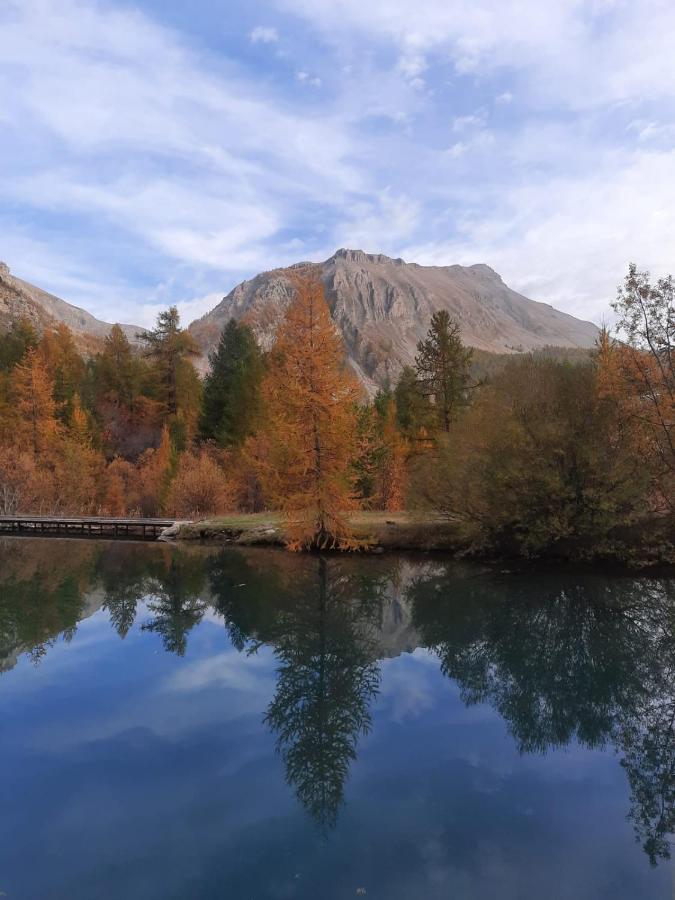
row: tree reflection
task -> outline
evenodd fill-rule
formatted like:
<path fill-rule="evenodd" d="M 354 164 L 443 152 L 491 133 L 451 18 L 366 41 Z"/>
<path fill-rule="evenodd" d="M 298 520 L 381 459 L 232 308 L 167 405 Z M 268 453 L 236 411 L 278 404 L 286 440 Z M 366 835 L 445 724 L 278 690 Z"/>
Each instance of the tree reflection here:
<path fill-rule="evenodd" d="M 277 685 L 264 720 L 274 733 L 289 785 L 323 831 L 335 825 L 359 742 L 371 725 L 370 709 L 379 689 L 380 630 L 386 601 L 405 589 L 421 644 L 435 649 L 443 672 L 458 683 L 464 703 L 489 703 L 501 714 L 521 752 L 543 752 L 576 740 L 588 747 L 610 746 L 618 753 L 630 787 L 630 815 L 637 837 L 652 862 L 670 856 L 669 838 L 675 829 L 675 581 L 643 577 L 636 579 L 558 573 L 498 576 L 438 563 L 406 567 L 417 574 L 407 588 L 395 559 L 300 556 L 265 550 L 203 552 L 172 547 L 68 541 L 23 541 L 20 555 L 11 541 L 0 541 L 0 672 L 10 669 L 22 652 L 38 662 L 59 637 L 72 638 L 79 621 L 103 605 L 117 634 L 125 638 L 145 602 L 149 617 L 140 628 L 159 635 L 167 652 L 184 655 L 190 631 L 201 621 L 210 605 L 222 617 L 233 646 L 250 654 L 266 643 L 277 659 Z"/>
<path fill-rule="evenodd" d="M 206 582 L 204 557 L 198 553 L 186 552 L 169 547 L 143 544 L 48 540 L 34 541 L 22 539 L 19 554 L 13 541 L 0 541 L 0 672 L 13 668 L 20 654 L 26 652 L 37 665 L 59 638 L 71 640 L 81 620 L 101 608 L 107 611 L 112 626 L 123 639 L 134 624 L 139 604 L 145 601 L 152 618 L 141 627 L 161 635 L 165 649 L 181 655 L 185 652 L 188 633 L 201 619 L 208 604 L 200 596 Z"/>
<path fill-rule="evenodd" d="M 391 578 L 392 565 L 384 566 L 373 561 L 266 553 L 262 567 L 256 553 L 235 555 L 226 550 L 211 568 L 211 588 L 217 611 L 221 613 L 233 644 L 242 651 L 255 652 L 263 642 L 272 646 L 278 663 L 276 690 L 264 720 L 277 736 L 277 748 L 284 763 L 287 781 L 318 826 L 325 832 L 335 825 L 344 794 L 344 786 L 361 737 L 370 729 L 370 706 L 379 689 L 376 634 L 382 615 L 382 606 Z"/>
<path fill-rule="evenodd" d="M 355 760 L 358 739 L 371 728 L 370 706 L 379 688 L 379 665 L 374 661 L 375 649 L 370 630 L 379 612 L 377 587 L 373 582 L 366 593 L 354 593 L 354 579 L 337 561 L 320 558 L 315 561 L 315 581 L 304 585 L 302 596 L 292 609 L 282 614 L 277 625 L 275 654 L 279 663 L 276 693 L 268 709 L 265 721 L 277 735 L 277 746 L 285 765 L 287 781 L 295 788 L 296 796 L 323 830 L 335 826 L 350 765 Z"/>
<path fill-rule="evenodd" d="M 157 563 L 153 558 L 155 554 L 148 554 L 146 547 L 142 545 L 120 544 L 112 544 L 103 556 L 100 568 L 101 584 L 105 593 L 103 608 L 108 612 L 111 624 L 123 640 L 135 623 L 139 603 L 149 591 L 149 569 L 157 567 Z"/>
<path fill-rule="evenodd" d="M 38 553 L 27 548 L 21 553 L 16 553 L 11 543 L 0 541 L 0 572 L 2 576 L 0 587 L 0 672 L 12 668 L 19 654 L 25 651 L 37 665 L 59 637 L 71 640 L 85 611 L 86 591 L 91 584 L 97 556 L 92 546 L 75 547 L 66 560 L 60 548 L 47 545 Z"/>
<path fill-rule="evenodd" d="M 669 856 L 668 836 L 675 828 L 675 589 L 669 581 L 547 576 L 465 579 L 455 577 L 452 569 L 432 578 L 418 581 L 411 587 L 415 621 L 424 643 L 436 650 L 444 673 L 457 681 L 466 704 L 488 702 L 502 715 L 522 752 L 544 751 L 576 739 L 587 747 L 611 745 L 621 754 L 631 789 L 630 815 L 641 843 L 652 862 Z"/>
<path fill-rule="evenodd" d="M 146 602 L 148 611 L 154 614 L 152 618 L 141 626 L 141 630 L 157 633 L 161 636 L 165 650 L 180 656 L 185 654 L 187 646 L 187 635 L 202 619 L 208 607 L 208 603 L 202 596 L 206 581 L 203 558 L 188 553 L 172 552 L 166 564 L 152 567 L 145 587 L 149 595 Z"/>

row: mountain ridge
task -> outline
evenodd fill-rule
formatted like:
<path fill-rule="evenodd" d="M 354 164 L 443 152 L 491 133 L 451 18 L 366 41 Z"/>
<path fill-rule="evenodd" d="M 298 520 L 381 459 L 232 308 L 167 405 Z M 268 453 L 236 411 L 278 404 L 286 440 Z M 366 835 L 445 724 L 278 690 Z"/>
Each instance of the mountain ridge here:
<path fill-rule="evenodd" d="M 471 265 L 427 266 L 357 249 L 341 248 L 323 262 L 304 261 L 262 272 L 236 285 L 214 308 L 188 326 L 202 353 L 197 366 L 204 373 L 208 368 L 208 353 L 215 347 L 229 318 L 242 319 L 250 323 L 264 349 L 271 347 L 275 329 L 295 290 L 291 276 L 303 271 L 322 280 L 333 318 L 344 339 L 348 360 L 369 392 L 396 378 L 402 366 L 413 364 L 418 341 L 426 335 L 433 312 L 445 308 L 459 324 L 465 344 L 491 353 L 504 354 L 535 350 L 548 346 L 590 349 L 597 337 L 599 328 L 539 301 L 534 301 L 509 288 L 498 273 L 484 262 Z M 95 353 L 113 325 L 11 274 L 8 266 L 0 262 L 0 331 L 8 328 L 11 320 L 26 315 L 40 332 L 62 322 L 72 330 L 82 351 Z M 122 328 L 134 344 L 142 327 L 122 324 Z"/>
<path fill-rule="evenodd" d="M 12 274 L 8 265 L 0 261 L 0 329 L 7 329 L 13 320 L 20 317 L 27 317 L 39 333 L 58 324 L 65 324 L 84 345 L 84 349 L 92 349 L 108 335 L 114 324 L 101 321 L 86 310 L 70 303 Z M 132 343 L 137 343 L 137 333 L 144 330 L 139 326 L 118 323 Z"/>
<path fill-rule="evenodd" d="M 599 332 L 596 325 L 578 319 L 543 302 L 531 300 L 508 287 L 496 271 L 482 262 L 469 266 L 427 266 L 356 249 L 342 248 L 319 264 L 307 261 L 263 272 L 236 285 L 213 310 L 191 323 L 190 328 L 206 359 L 229 318 L 248 320 L 264 348 L 270 345 L 275 328 L 294 291 L 291 275 L 303 270 L 322 279 L 332 315 L 344 339 L 350 363 L 369 390 L 395 378 L 403 365 L 413 364 L 418 341 L 426 335 L 433 312 L 444 308 L 458 321 L 465 344 L 491 353 L 514 353 L 550 347 L 591 348 Z"/>

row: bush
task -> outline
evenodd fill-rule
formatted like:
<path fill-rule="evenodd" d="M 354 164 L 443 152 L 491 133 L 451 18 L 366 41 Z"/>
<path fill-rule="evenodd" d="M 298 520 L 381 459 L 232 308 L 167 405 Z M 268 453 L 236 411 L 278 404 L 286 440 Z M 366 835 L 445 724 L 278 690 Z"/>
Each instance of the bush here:
<path fill-rule="evenodd" d="M 413 494 L 417 502 L 453 517 L 465 542 L 475 550 L 534 556 L 549 554 L 576 558 L 600 554 L 622 554 L 627 551 L 622 533 L 646 517 L 649 511 L 649 480 L 640 459 L 636 435 L 622 422 L 617 405 L 599 396 L 596 365 L 573 365 L 531 356 L 515 359 L 480 392 L 471 408 L 455 423 L 446 439 L 439 442 L 436 453 L 420 460 L 413 478 Z"/>
<path fill-rule="evenodd" d="M 176 475 L 170 486 L 166 504 L 175 516 L 189 518 L 198 518 L 231 511 L 235 505 L 234 492 L 223 470 L 216 460 L 214 452 L 203 448 L 198 451 L 184 453 L 180 458 Z"/>

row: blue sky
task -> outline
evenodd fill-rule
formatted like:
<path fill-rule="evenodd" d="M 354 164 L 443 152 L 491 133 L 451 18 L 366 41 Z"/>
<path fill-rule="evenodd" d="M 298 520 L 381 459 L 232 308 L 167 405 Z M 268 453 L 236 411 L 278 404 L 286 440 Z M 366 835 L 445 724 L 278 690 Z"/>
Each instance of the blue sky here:
<path fill-rule="evenodd" d="M 256 272 L 304 259 L 323 260 L 341 246 L 357 247 L 426 264 L 488 263 L 514 288 L 582 317 L 602 321 L 630 259 L 660 275 L 672 270 L 675 227 L 675 4 L 668 0 L 336 0 L 192 1 L 1 0 L 0 5 L 0 256 L 15 273 L 107 319 L 149 324 L 158 310 L 175 301 L 187 322 L 207 310 L 238 282 Z"/>

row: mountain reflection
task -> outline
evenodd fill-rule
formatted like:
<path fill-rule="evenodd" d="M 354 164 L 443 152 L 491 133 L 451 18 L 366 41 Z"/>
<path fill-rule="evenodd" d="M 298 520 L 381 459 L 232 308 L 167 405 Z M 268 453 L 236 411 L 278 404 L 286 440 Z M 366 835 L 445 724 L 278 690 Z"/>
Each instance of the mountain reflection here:
<path fill-rule="evenodd" d="M 70 641 L 80 621 L 102 608 L 121 639 L 134 627 L 158 637 L 166 651 L 183 656 L 189 647 L 190 634 L 208 613 L 222 622 L 232 645 L 245 656 L 270 646 L 276 661 L 276 686 L 263 720 L 275 737 L 288 783 L 322 832 L 334 827 L 344 800 L 345 785 L 362 736 L 370 730 L 372 709 L 380 684 L 379 660 L 422 645 L 435 651 L 443 674 L 458 684 L 464 704 L 486 703 L 500 713 L 521 753 L 542 753 L 577 742 L 586 747 L 614 749 L 625 772 L 630 791 L 630 816 L 638 839 L 652 863 L 670 856 L 669 839 L 675 828 L 675 580 L 562 574 L 499 575 L 452 563 L 383 558 L 297 556 L 273 551 L 212 550 L 135 544 L 25 539 L 0 541 L 0 672 L 10 670 L 24 653 L 37 665 L 59 637 Z"/>

